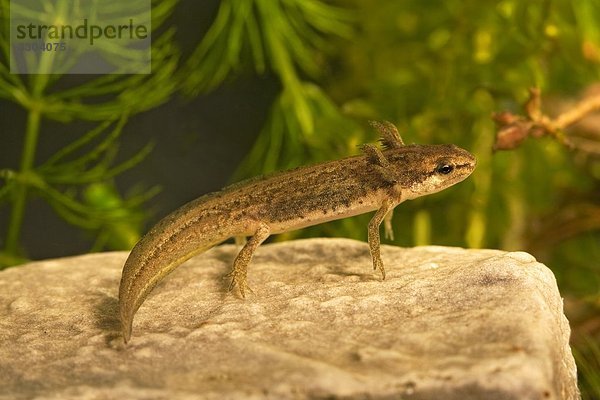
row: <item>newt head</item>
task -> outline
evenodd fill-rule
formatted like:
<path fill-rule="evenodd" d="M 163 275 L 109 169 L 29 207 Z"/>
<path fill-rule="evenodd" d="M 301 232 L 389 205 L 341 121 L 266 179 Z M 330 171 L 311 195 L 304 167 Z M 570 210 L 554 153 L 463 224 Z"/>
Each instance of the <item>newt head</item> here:
<path fill-rule="evenodd" d="M 399 148 L 384 151 L 385 156 L 388 161 L 391 174 L 396 177 L 395 181 L 403 191 L 404 199 L 410 199 L 438 192 L 455 184 L 465 179 L 472 173 L 476 166 L 476 159 L 471 153 L 457 146 L 450 144 L 442 145 L 407 145 Z"/>

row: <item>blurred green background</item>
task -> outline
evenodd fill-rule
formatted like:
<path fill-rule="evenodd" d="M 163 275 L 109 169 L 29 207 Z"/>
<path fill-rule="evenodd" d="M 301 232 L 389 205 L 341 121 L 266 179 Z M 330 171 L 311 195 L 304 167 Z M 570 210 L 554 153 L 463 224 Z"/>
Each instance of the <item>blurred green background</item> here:
<path fill-rule="evenodd" d="M 600 94 L 600 3 L 596 0 L 483 1 L 469 0 L 426 1 L 408 0 L 291 0 L 153 1 L 153 74 L 100 76 L 14 75 L 9 74 L 8 0 L 0 0 L 1 36 L 0 43 L 0 263 L 4 268 L 31 259 L 68 255 L 80 252 L 130 248 L 152 223 L 185 202 L 237 180 L 277 170 L 357 154 L 359 144 L 377 140 L 365 121 L 386 119 L 398 125 L 406 143 L 454 143 L 475 153 L 479 167 L 468 180 L 446 191 L 401 205 L 395 212 L 396 245 L 411 246 L 429 244 L 528 251 L 555 272 L 571 324 L 584 398 L 600 398 L 600 117 L 592 113 L 564 133 L 580 144 L 571 150 L 551 137 L 529 138 L 514 150 L 492 153 L 496 130 L 491 114 L 505 110 L 522 115 L 529 87 L 541 88 L 544 113 L 552 117 L 572 108 L 580 98 Z M 313 236 L 340 236 L 365 240 L 369 214 L 285 234 L 273 240 Z"/>

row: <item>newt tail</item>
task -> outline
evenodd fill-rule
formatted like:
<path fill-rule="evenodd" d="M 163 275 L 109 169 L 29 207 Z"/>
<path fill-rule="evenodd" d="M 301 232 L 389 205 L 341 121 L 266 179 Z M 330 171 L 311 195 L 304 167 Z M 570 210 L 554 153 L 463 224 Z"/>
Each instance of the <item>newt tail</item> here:
<path fill-rule="evenodd" d="M 192 257 L 206 251 L 233 236 L 238 235 L 244 230 L 242 224 L 224 224 L 219 226 L 218 222 L 228 218 L 224 213 L 215 213 L 211 206 L 219 196 L 204 196 L 184 206 L 166 217 L 151 229 L 135 246 L 131 252 L 124 266 L 119 288 L 120 316 L 124 341 L 128 342 L 131 336 L 133 317 L 147 296 L 158 283 L 178 266 Z"/>

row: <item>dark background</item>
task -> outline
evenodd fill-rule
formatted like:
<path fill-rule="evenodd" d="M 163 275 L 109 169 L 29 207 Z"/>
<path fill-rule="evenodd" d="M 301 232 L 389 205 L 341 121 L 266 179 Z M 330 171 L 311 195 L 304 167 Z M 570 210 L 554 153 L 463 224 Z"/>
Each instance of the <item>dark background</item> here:
<path fill-rule="evenodd" d="M 126 125 L 120 141 L 119 159 L 126 159 L 151 140 L 156 143 L 154 150 L 140 165 L 115 178 L 120 193 L 126 193 L 133 185 L 142 184 L 147 187 L 159 185 L 163 190 L 146 205 L 152 210 L 148 226 L 176 208 L 205 193 L 219 189 L 228 183 L 232 174 L 249 150 L 264 123 L 271 104 L 279 89 L 277 80 L 270 76 L 260 77 L 247 73 L 206 95 L 202 95 L 190 100 L 178 94 L 167 103 L 132 117 Z M 66 223 L 43 200 L 30 196 L 28 202 L 22 227 L 21 241 L 31 260 L 84 253 L 90 249 L 93 237 Z M 169 24 L 177 27 L 176 37 L 185 59 L 199 42 L 215 17 L 219 4 L 219 0 L 183 0 L 178 5 Z M 0 100 L 0 168 L 19 169 L 27 112 L 15 104 Z M 43 119 L 35 163 L 43 162 L 58 149 L 71 142 L 96 124 L 76 123 L 64 124 Z M 7 227 L 10 209 L 3 207 L 0 211 L 0 226 Z M 58 86 L 88 78 L 88 76 L 64 76 Z M 0 232 L 2 238 L 7 232 Z"/>

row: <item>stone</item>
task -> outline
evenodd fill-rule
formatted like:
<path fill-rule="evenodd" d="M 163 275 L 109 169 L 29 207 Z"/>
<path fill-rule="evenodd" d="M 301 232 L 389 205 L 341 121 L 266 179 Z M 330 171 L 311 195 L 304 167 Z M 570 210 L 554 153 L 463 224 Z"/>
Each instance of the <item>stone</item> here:
<path fill-rule="evenodd" d="M 553 273 L 527 253 L 428 246 L 413 248 L 381 246 L 387 273 L 385 282 L 373 271 L 367 243 L 344 239 L 308 239 L 260 246 L 249 269 L 249 284 L 254 291 L 245 300 L 227 290 L 229 282 L 221 277 L 228 272 L 237 249 L 234 245 L 222 245 L 191 259 L 164 279 L 152 292 L 135 317 L 131 342 L 123 344 L 117 310 L 118 283 L 127 252 L 100 253 L 37 262 L 0 272 L 0 399 L 263 399 L 371 399 L 578 399 L 576 368 L 569 344 L 570 329 Z"/>

